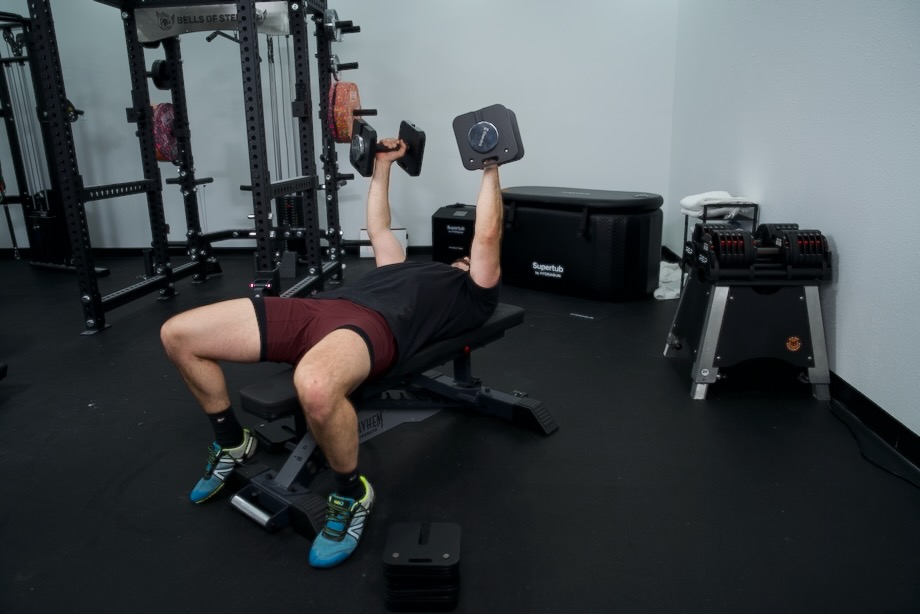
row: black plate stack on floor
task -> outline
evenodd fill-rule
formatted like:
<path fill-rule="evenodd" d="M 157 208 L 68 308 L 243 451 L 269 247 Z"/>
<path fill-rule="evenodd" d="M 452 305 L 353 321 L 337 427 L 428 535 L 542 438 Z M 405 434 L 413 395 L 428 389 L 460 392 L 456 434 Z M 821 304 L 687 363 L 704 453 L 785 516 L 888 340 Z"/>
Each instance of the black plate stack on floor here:
<path fill-rule="evenodd" d="M 383 555 L 384 575 L 386 582 L 386 607 L 392 611 L 445 611 L 454 609 L 458 603 L 460 583 L 459 571 L 461 531 L 460 526 L 452 523 L 436 523 L 404 522 L 391 525 Z"/>

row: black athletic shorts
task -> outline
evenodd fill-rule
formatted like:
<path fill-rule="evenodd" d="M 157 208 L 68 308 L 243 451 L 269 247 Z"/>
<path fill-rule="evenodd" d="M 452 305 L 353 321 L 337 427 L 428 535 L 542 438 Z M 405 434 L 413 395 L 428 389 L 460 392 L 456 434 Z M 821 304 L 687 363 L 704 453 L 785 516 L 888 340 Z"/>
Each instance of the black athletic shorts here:
<path fill-rule="evenodd" d="M 397 357 L 396 341 L 386 321 L 378 312 L 343 299 L 284 298 L 268 296 L 251 298 L 256 312 L 261 338 L 260 361 L 278 362 L 296 365 L 310 349 L 330 333 L 339 329 L 352 330 L 361 336 L 367 345 L 370 357 L 371 369 L 369 379 L 381 376 L 394 365 Z"/>

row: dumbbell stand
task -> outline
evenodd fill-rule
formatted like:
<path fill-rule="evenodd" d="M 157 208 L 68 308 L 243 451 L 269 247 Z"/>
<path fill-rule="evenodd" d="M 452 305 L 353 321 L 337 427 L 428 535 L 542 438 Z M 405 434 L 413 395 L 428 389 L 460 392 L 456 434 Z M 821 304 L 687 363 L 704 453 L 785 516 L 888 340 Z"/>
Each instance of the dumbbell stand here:
<path fill-rule="evenodd" d="M 683 291 L 663 353 L 668 358 L 686 345 L 693 354 L 691 398 L 705 400 L 709 385 L 719 381 L 719 370 L 754 358 L 776 358 L 805 369 L 815 398 L 828 401 L 830 380 L 825 336 L 817 282 L 776 282 L 770 281 L 710 282 L 691 275 Z"/>

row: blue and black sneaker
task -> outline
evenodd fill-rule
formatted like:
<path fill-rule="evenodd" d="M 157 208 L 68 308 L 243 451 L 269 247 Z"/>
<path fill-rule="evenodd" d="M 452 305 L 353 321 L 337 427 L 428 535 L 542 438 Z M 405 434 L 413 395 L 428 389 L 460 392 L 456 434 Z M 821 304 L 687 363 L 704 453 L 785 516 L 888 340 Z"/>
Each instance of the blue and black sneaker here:
<path fill-rule="evenodd" d="M 313 567 L 328 568 L 337 565 L 350 556 L 360 541 L 367 518 L 374 502 L 374 490 L 366 479 L 362 475 L 360 479 L 365 488 L 365 495 L 358 500 L 333 494 L 329 496 L 325 526 L 316 537 L 310 550 L 309 561 Z"/>
<path fill-rule="evenodd" d="M 200 479 L 190 494 L 190 501 L 197 504 L 208 500 L 218 493 L 224 485 L 226 478 L 231 474 L 235 467 L 249 459 L 254 455 L 256 448 L 256 439 L 252 437 L 250 431 L 243 428 L 243 441 L 239 446 L 232 448 L 222 448 L 216 442 L 212 442 L 209 451 L 208 461 L 204 477 Z"/>

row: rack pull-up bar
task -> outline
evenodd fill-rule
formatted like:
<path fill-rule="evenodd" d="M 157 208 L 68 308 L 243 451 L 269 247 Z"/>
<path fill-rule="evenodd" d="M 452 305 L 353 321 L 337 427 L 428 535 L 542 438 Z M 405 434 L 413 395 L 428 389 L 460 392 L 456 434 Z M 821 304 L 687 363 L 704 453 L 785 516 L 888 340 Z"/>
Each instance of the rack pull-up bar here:
<path fill-rule="evenodd" d="M 137 26 L 137 38 L 142 43 L 153 42 L 193 32 L 235 30 L 239 29 L 236 3 L 217 4 L 212 2 L 206 5 L 198 5 L 168 6 L 157 8 L 134 8 L 134 14 Z M 284 1 L 256 2 L 255 15 L 259 34 L 278 35 L 287 35 L 291 33 L 288 2 Z"/>

